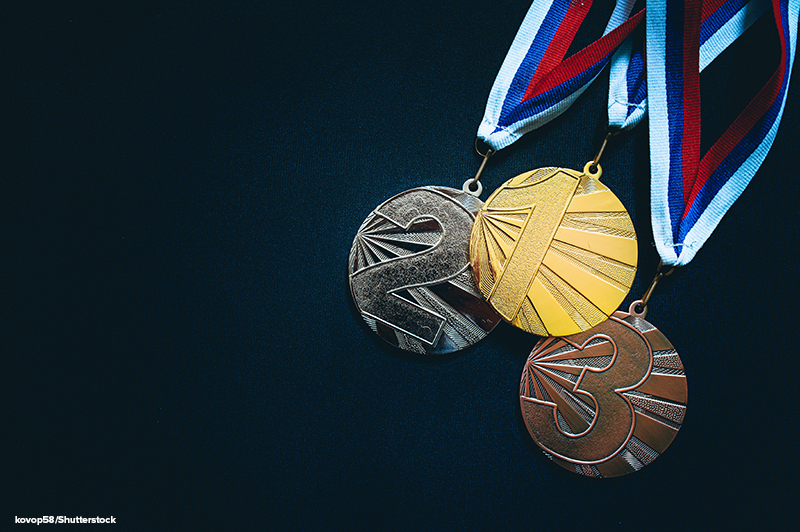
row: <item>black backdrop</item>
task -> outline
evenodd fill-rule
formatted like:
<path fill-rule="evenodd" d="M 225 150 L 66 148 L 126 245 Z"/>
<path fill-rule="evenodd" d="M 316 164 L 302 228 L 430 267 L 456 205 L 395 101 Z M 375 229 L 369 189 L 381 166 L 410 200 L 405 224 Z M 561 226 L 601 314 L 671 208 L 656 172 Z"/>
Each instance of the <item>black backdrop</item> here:
<path fill-rule="evenodd" d="M 350 303 L 345 264 L 355 230 L 372 209 L 393 194 L 425 184 L 459 187 L 479 166 L 471 147 L 489 89 L 530 2 L 504 0 L 398 2 L 51 2 L 4 2 L 2 10 L 2 251 L 3 469 L 0 523 L 44 515 L 116 516 L 119 529 L 432 530 L 700 528 L 714 522 L 735 526 L 776 524 L 797 502 L 796 347 L 790 336 L 796 331 L 798 86 L 792 87 L 778 138 L 759 173 L 691 264 L 659 287 L 648 316 L 678 348 L 689 376 L 689 411 L 677 439 L 661 458 L 635 475 L 600 481 L 579 477 L 552 465 L 531 441 L 521 420 L 517 391 L 521 368 L 536 339 L 502 323 L 483 343 L 454 356 L 420 359 L 390 349 L 370 333 Z M 490 190 L 518 173 L 539 166 L 581 167 L 600 145 L 605 117 L 606 72 L 565 115 L 492 158 L 482 180 Z M 777 66 L 777 37 L 765 17 L 702 75 L 704 150 L 718 136 Z M 647 122 L 613 141 L 604 157 L 604 182 L 615 191 L 634 217 L 640 241 L 640 274 L 625 305 L 643 292 L 657 264 L 649 220 Z M 584 45 L 600 33 L 611 2 L 596 2 L 577 40 Z"/>

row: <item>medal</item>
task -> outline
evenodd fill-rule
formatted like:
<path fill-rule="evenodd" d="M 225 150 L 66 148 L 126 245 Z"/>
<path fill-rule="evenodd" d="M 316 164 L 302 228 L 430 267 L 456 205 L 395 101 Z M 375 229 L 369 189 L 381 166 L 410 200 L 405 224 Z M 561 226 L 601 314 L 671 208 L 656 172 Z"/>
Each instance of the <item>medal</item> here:
<path fill-rule="evenodd" d="M 603 172 L 598 162 L 606 143 L 581 171 L 562 168 L 542 168 L 516 176 L 494 191 L 477 215 L 470 239 L 470 260 L 478 287 L 492 308 L 507 322 L 526 331 L 542 336 L 574 334 L 591 328 L 607 319 L 625 298 L 635 277 L 638 255 L 636 236 L 631 218 L 618 198 L 599 179 Z M 615 51 L 645 16 L 643 11 L 628 18 L 634 2 L 618 1 L 604 36 L 567 59 L 561 61 L 589 5 L 556 1 L 549 3 L 534 2 L 497 76 L 478 135 L 492 149 L 501 149 L 525 133 L 549 121 L 569 105 L 609 63 Z"/>
<path fill-rule="evenodd" d="M 575 473 L 597 477 L 618 476 L 640 469 L 659 456 L 674 439 L 685 416 L 687 391 L 683 364 L 669 340 L 643 318 L 657 281 L 689 262 L 755 173 L 773 142 L 783 109 L 794 54 L 800 1 L 773 3 L 773 14 L 782 37 L 782 55 L 778 70 L 765 87 L 703 159 L 699 158 L 699 73 L 764 11 L 767 3 L 756 0 L 729 10 L 727 6 L 701 10 L 701 2 L 693 2 L 665 17 L 665 1 L 647 2 L 648 98 L 644 100 L 643 73 L 630 42 L 620 48 L 612 64 L 609 103 L 609 121 L 619 127 L 629 127 L 643 116 L 646 106 L 650 113 L 651 189 L 651 217 L 657 247 L 662 260 L 654 279 L 641 301 L 633 302 L 628 313 L 617 312 L 606 322 L 588 331 L 562 338 L 544 338 L 533 350 L 522 373 L 520 396 L 522 414 L 531 436 L 552 460 Z M 685 54 L 668 54 L 666 50 L 684 50 Z"/>
<path fill-rule="evenodd" d="M 687 388 L 683 365 L 672 344 L 635 309 L 643 302 L 632 303 L 629 313 L 615 312 L 610 319 L 589 331 L 561 338 L 550 337 L 541 340 L 532 351 L 524 368 L 520 385 L 520 401 L 522 416 L 532 438 L 554 462 L 576 473 L 597 477 L 620 476 L 640 469 L 654 460 L 668 447 L 678 433 L 686 411 Z"/>
<path fill-rule="evenodd" d="M 627 295 L 635 276 L 638 253 L 635 231 L 629 215 L 617 197 L 597 179 L 602 172 L 598 164 L 596 173 L 591 172 L 592 163 L 588 163 L 582 172 L 560 168 L 545 168 L 525 173 L 510 180 L 492 194 L 477 216 L 470 242 L 470 255 L 475 277 L 483 295 L 503 319 L 524 330 L 541 336 L 570 334 L 591 328 L 607 319 Z"/>
<path fill-rule="evenodd" d="M 438 354 L 454 352 L 474 344 L 487 334 L 501 321 L 481 297 L 469 268 L 467 240 L 476 213 L 483 203 L 470 193 L 445 187 L 421 187 L 398 194 L 377 207 L 366 219 L 357 232 L 349 257 L 349 278 L 353 299 L 364 320 L 376 334 L 396 347 L 421 354 Z"/>

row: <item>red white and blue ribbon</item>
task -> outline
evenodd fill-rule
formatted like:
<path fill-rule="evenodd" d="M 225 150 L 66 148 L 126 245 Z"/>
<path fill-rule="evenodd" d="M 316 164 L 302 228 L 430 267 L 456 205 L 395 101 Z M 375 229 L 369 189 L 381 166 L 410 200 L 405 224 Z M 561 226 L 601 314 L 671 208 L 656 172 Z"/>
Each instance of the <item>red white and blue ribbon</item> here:
<path fill-rule="evenodd" d="M 663 262 L 668 265 L 681 266 L 689 262 L 715 229 L 724 215 L 743 191 L 764 160 L 774 140 L 784 109 L 796 47 L 800 0 L 772 0 L 772 11 L 781 44 L 781 55 L 778 68 L 762 89 L 701 160 L 700 153 L 700 96 L 699 92 L 700 48 L 703 31 L 701 21 L 710 17 L 720 9 L 726 9 L 737 0 L 690 0 L 686 2 L 659 0 L 648 0 L 646 21 L 647 57 L 647 80 L 651 170 L 651 216 L 656 246 Z"/>
<path fill-rule="evenodd" d="M 611 60 L 609 87 L 608 112 L 609 128 L 627 131 L 637 125 L 646 114 L 646 83 L 643 35 L 633 34 L 621 45 Z M 707 0 L 704 4 L 700 33 L 699 66 L 700 72 L 704 69 L 762 15 L 771 7 L 770 0 L 737 0 L 722 2 L 711 2 Z"/>
<path fill-rule="evenodd" d="M 550 121 L 565 111 L 585 90 L 609 62 L 614 52 L 644 17 L 643 10 L 628 18 L 636 0 L 618 0 L 603 36 L 564 61 L 564 57 L 591 5 L 591 0 L 576 1 L 566 0 L 535 0 L 529 10 L 514 40 L 491 90 L 483 120 L 478 131 L 478 137 L 494 150 L 499 150 L 511 144 L 528 132 Z"/>

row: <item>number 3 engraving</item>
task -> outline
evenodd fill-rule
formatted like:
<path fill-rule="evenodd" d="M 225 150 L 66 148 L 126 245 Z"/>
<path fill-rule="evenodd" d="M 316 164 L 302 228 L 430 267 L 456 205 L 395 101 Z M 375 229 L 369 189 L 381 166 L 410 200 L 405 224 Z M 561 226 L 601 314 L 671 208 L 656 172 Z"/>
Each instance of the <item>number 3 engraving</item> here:
<path fill-rule="evenodd" d="M 462 204 L 434 189 L 420 188 L 410 190 L 392 198 L 377 208 L 357 234 L 353 253 L 373 256 L 373 262 L 359 269 L 352 266 L 354 260 L 351 252 L 351 287 L 355 301 L 363 315 L 395 329 L 400 333 L 409 335 L 428 346 L 436 344 L 448 319 L 459 320 L 439 300 L 425 305 L 403 298 L 401 292 L 438 284 L 454 278 L 465 272 L 469 264 L 467 241 L 474 217 Z M 435 223 L 441 231 L 438 241 L 434 240 L 430 230 L 413 233 L 408 230 L 427 221 Z"/>
<path fill-rule="evenodd" d="M 622 394 L 639 386 L 647 379 L 652 368 L 652 349 L 648 341 L 636 329 L 619 319 L 611 317 L 608 329 L 613 327 L 613 334 L 599 333 L 595 330 L 545 342 L 536 348 L 527 362 L 522 384 L 537 397 L 531 397 L 523 391 L 521 402 L 522 413 L 531 434 L 540 446 L 556 457 L 580 464 L 596 464 L 612 458 L 626 446 L 635 428 L 633 406 Z M 590 361 L 609 356 L 612 360 L 602 367 L 593 367 Z M 585 359 L 584 366 L 565 365 L 563 360 Z M 594 417 L 587 421 L 586 409 L 580 404 L 593 405 Z M 573 386 L 572 380 L 563 377 L 564 373 L 579 375 Z M 573 431 L 567 432 L 562 427 L 565 422 Z M 560 393 L 559 389 L 567 389 L 570 393 Z M 569 346 L 564 353 L 564 343 Z"/>

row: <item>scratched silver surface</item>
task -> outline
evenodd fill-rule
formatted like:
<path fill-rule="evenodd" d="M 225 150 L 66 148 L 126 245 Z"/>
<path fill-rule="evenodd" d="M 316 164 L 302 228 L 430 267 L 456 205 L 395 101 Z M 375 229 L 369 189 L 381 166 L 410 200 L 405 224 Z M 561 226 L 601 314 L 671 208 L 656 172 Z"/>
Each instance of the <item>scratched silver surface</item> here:
<path fill-rule="evenodd" d="M 480 200 L 460 190 L 443 187 L 420 187 L 403 192 L 389 199 L 370 213 L 357 232 L 349 257 L 349 276 L 352 295 L 356 306 L 369 327 L 384 340 L 401 349 L 421 354 L 439 354 L 450 353 L 473 345 L 484 337 L 496 326 L 500 319 L 483 299 L 475 283 L 469 264 L 469 237 L 475 214 L 483 204 Z"/>

